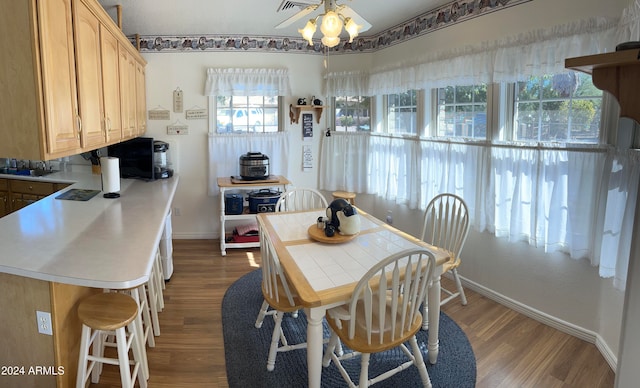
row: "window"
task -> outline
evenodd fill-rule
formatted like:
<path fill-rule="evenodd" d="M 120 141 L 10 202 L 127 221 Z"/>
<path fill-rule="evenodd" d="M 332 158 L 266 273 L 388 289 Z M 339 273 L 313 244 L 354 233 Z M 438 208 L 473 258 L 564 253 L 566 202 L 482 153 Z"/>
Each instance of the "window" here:
<path fill-rule="evenodd" d="M 437 136 L 450 137 L 456 137 L 486 139 L 487 127 L 487 85 L 460 86 L 451 86 L 438 89 L 437 122 Z"/>
<path fill-rule="evenodd" d="M 356 96 L 352 97 L 335 97 L 335 131 L 342 131 L 351 132 L 358 131 L 370 131 L 371 125 L 371 98 L 364 96 Z"/>
<path fill-rule="evenodd" d="M 406 92 L 398 94 L 390 94 L 385 96 L 386 102 L 386 124 L 387 132 L 391 134 L 406 134 L 417 135 L 417 108 L 418 104 L 417 99 L 418 94 L 416 90 L 411 90 Z"/>
<path fill-rule="evenodd" d="M 602 100 L 602 92 L 594 86 L 589 75 L 575 72 L 559 74 L 531 77 L 528 81 L 516 83 L 514 110 L 514 123 L 513 140 L 543 142 L 598 143 Z"/>
<path fill-rule="evenodd" d="M 251 133 L 278 132 L 278 97 L 274 96 L 216 96 L 216 128 L 217 133 Z"/>

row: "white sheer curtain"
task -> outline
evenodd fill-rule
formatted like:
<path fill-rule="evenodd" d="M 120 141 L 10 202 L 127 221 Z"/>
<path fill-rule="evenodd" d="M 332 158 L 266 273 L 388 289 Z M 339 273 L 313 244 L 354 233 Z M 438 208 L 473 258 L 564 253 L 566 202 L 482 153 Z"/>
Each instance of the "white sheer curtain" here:
<path fill-rule="evenodd" d="M 322 138 L 321 151 L 322 156 L 320 166 L 319 176 L 322 189 L 330 191 L 343 190 L 353 192 L 366 192 L 367 168 L 367 157 L 369 153 L 369 137 L 368 133 L 364 133 L 334 132 L 331 136 Z"/>
<path fill-rule="evenodd" d="M 386 199 L 407 205 L 411 208 L 417 208 L 420 197 L 420 147 L 417 142 L 389 136 L 369 136 L 369 152 L 367 163 L 368 172 L 367 193 L 376 194 Z"/>
<path fill-rule="evenodd" d="M 351 72 L 334 72 L 330 73 L 325 76 L 326 86 L 325 95 L 334 96 L 363 96 L 368 95 L 369 76 L 366 72 L 358 71 Z"/>
<path fill-rule="evenodd" d="M 464 198 L 469 208 L 474 228 L 479 231 L 487 231 L 511 241 L 525 241 L 548 252 L 561 251 L 576 259 L 585 258 L 598 267 L 602 277 L 614 277 L 614 286 L 624 288 L 629 254 L 634 211 L 640 179 L 640 152 L 597 149 L 555 149 L 504 145 L 469 144 L 362 134 L 339 134 L 323 141 L 320 188 L 327 190 L 343 189 L 373 194 L 413 209 L 423 209 L 432 197 L 443 192 L 456 193 Z M 367 171 L 366 183 L 356 177 L 363 175 L 363 170 Z"/>
<path fill-rule="evenodd" d="M 232 68 L 209 68 L 207 71 L 207 77 L 205 85 L 205 96 L 229 96 L 233 95 L 246 96 L 290 96 L 291 92 L 288 69 L 264 69 L 260 68 L 256 69 Z"/>
<path fill-rule="evenodd" d="M 377 68 L 372 69 L 369 73 L 357 72 L 330 73 L 327 77 L 327 91 L 329 96 L 352 95 L 365 95 L 370 96 L 404 92 L 411 89 L 427 89 L 451 86 L 484 83 L 514 82 L 535 75 L 565 72 L 564 62 L 565 58 L 614 51 L 616 45 L 623 36 L 632 39 L 638 32 L 638 17 L 640 13 L 640 7 L 636 4 L 624 12 L 624 28 L 619 25 L 619 19 L 595 18 L 553 27 L 545 30 L 537 30 L 492 42 L 486 42 L 462 48 L 429 53 L 408 63 L 403 60 Z"/>
<path fill-rule="evenodd" d="M 219 194 L 219 189 L 217 185 L 217 177 L 234 176 L 239 174 L 239 157 L 248 152 L 261 152 L 269 157 L 269 166 L 270 174 L 288 176 L 288 171 L 289 149 L 288 134 L 284 132 L 261 134 L 245 134 L 239 135 L 221 134 L 209 134 L 209 195 L 214 196 Z"/>
<path fill-rule="evenodd" d="M 628 151 L 611 151 L 609 155 L 611 160 L 608 167 L 609 174 L 605 176 L 604 190 L 607 200 L 605 205 L 602 230 L 602 239 L 599 245 L 598 255 L 594 258 L 594 264 L 599 266 L 599 272 L 602 277 L 614 277 L 614 286 L 623 290 L 626 284 L 628 263 L 630 252 L 635 209 L 640 177 L 640 153 L 636 150 Z"/>
<path fill-rule="evenodd" d="M 504 147 L 494 147 L 491 152 L 491 173 L 494 202 L 493 230 L 498 237 L 505 236 L 511 241 L 528 241 L 531 245 L 544 247 L 545 251 L 550 252 L 558 250 L 569 253 L 572 258 L 593 258 L 593 244 L 600 232 L 598 228 L 599 194 L 605 166 L 606 153 L 594 151 L 575 151 Z"/>

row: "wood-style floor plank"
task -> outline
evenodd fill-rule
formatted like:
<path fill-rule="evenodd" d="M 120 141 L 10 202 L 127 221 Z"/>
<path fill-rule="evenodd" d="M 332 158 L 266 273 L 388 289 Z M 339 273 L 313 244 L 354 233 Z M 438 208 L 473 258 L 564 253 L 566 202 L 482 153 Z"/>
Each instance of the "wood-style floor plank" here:
<path fill-rule="evenodd" d="M 259 267 L 260 257 L 258 249 L 229 249 L 226 256 L 221 256 L 218 240 L 174 240 L 174 273 L 164 292 L 166 309 L 160 314 L 161 334 L 156 340 L 156 348 L 147 348 L 151 376 L 147 385 L 152 388 L 177 387 L 227 387 L 221 317 L 221 303 L 226 289 L 241 276 Z M 467 334 L 477 359 L 477 388 L 543 387 L 609 388 L 614 386 L 614 373 L 594 345 L 554 329 L 516 312 L 472 291 L 467 289 L 468 306 L 461 306 L 457 299 L 442 308 Z M 117 368 L 106 365 L 99 384 L 89 385 L 96 388 L 119 387 L 119 378 Z M 443 286 L 452 286 L 451 282 L 443 277 Z"/>

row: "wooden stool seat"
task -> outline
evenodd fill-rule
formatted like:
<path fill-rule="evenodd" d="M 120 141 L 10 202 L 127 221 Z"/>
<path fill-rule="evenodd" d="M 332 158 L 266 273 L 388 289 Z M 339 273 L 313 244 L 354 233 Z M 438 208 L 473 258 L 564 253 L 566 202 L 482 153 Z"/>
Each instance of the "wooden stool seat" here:
<path fill-rule="evenodd" d="M 100 293 L 87 298 L 81 302 L 78 308 L 78 316 L 82 323 L 90 327 L 95 330 L 112 331 L 127 325 L 135 319 L 137 314 L 137 306 L 133 298 L 125 294 L 109 293 Z"/>
<path fill-rule="evenodd" d="M 334 199 L 338 199 L 341 198 L 347 200 L 350 204 L 355 206 L 355 203 L 356 193 L 344 191 L 333 191 L 332 195 Z"/>

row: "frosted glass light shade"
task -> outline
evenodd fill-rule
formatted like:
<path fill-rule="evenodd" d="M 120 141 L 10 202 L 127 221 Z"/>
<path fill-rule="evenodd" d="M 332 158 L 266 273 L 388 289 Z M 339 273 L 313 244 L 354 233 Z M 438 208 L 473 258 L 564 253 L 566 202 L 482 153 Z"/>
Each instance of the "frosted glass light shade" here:
<path fill-rule="evenodd" d="M 308 41 L 309 45 L 313 46 L 314 44 L 312 40 L 313 36 L 316 31 L 317 28 L 316 23 L 314 19 L 310 19 L 307 23 L 303 29 L 298 29 L 298 31 L 302 36 L 304 39 Z"/>
<path fill-rule="evenodd" d="M 340 38 L 336 36 L 334 37 L 324 36 L 321 40 L 321 41 L 325 46 L 330 48 L 335 46 L 339 44 L 340 40 Z"/>
<path fill-rule="evenodd" d="M 347 32 L 348 32 L 350 37 L 349 41 L 350 43 L 352 42 L 354 38 L 358 36 L 360 30 L 364 26 L 356 24 L 356 23 L 352 18 L 348 18 L 346 19 L 345 20 L 345 28 Z"/>
<path fill-rule="evenodd" d="M 336 12 L 332 11 L 329 11 L 322 17 L 321 30 L 324 36 L 333 37 L 338 37 L 342 29 L 342 21 Z"/>

